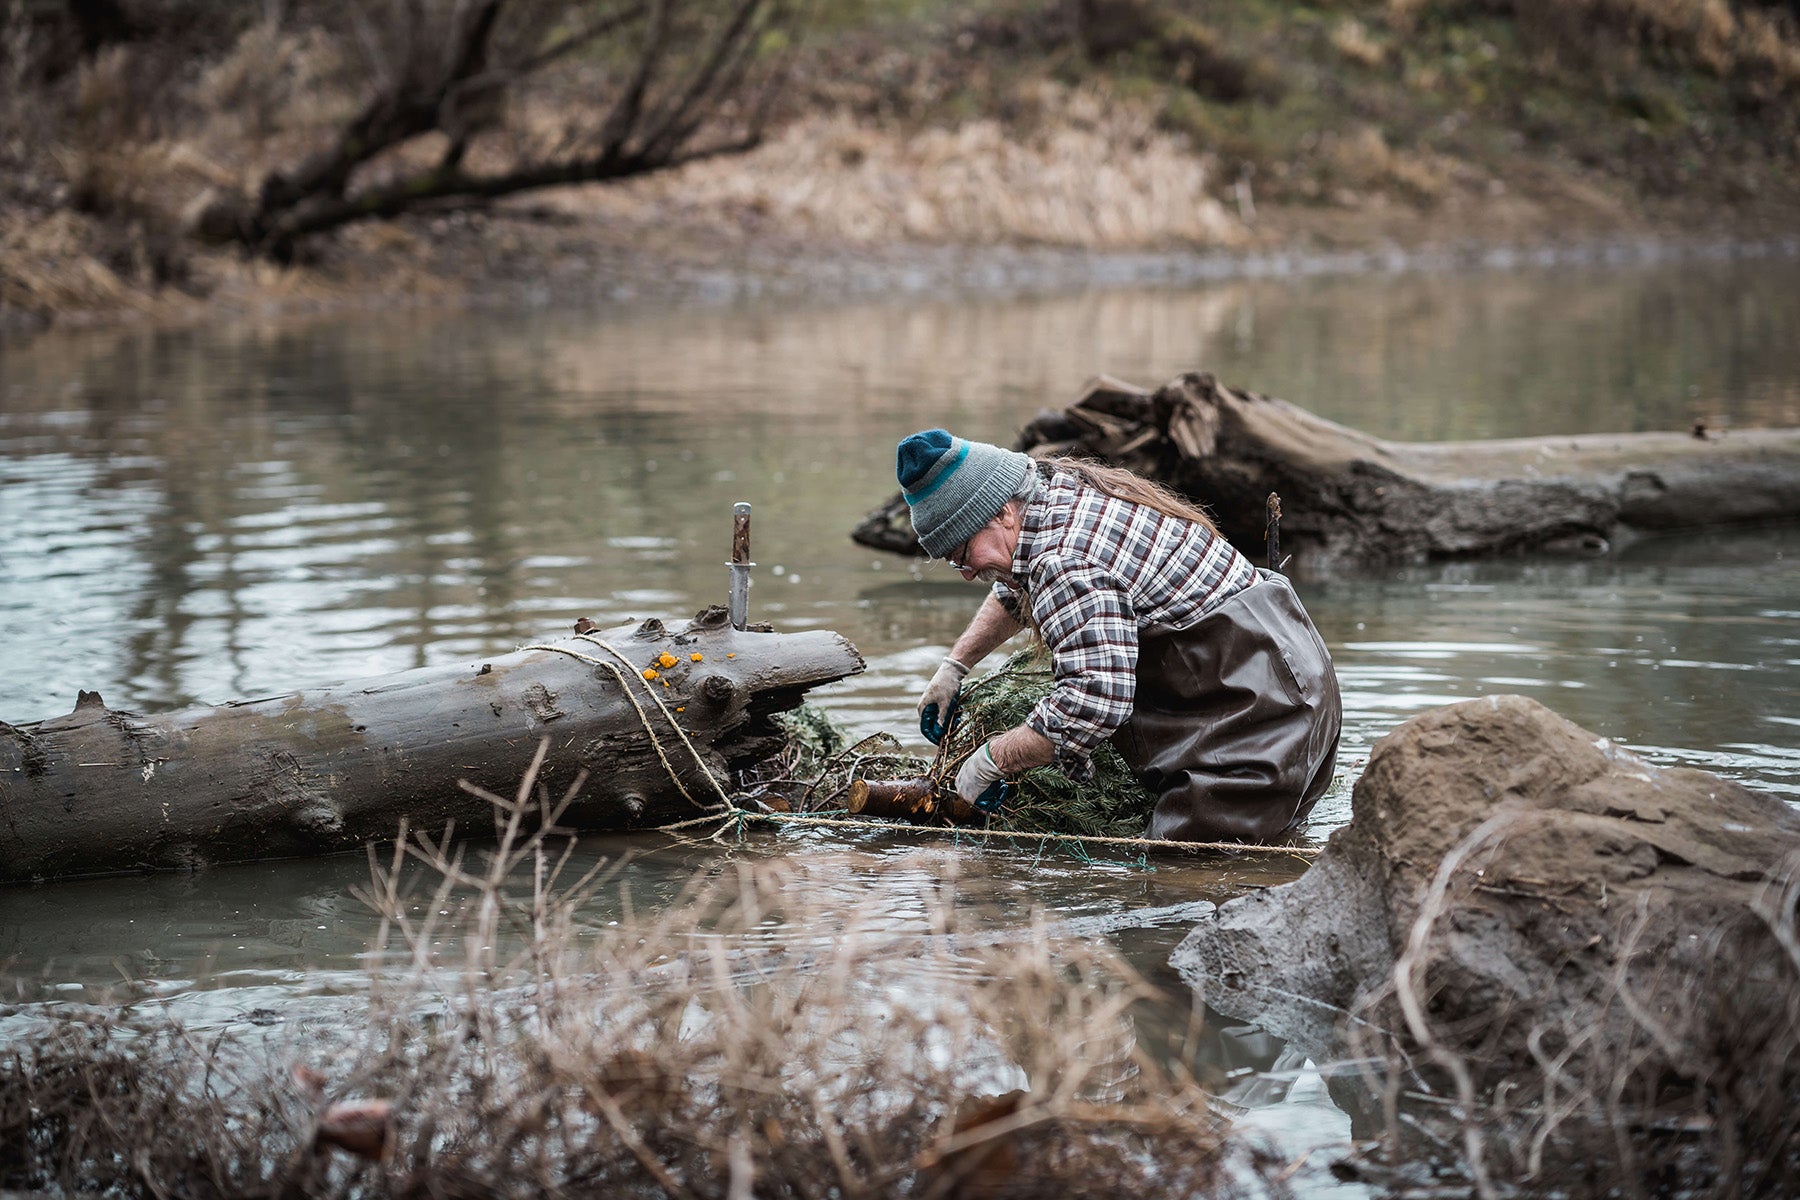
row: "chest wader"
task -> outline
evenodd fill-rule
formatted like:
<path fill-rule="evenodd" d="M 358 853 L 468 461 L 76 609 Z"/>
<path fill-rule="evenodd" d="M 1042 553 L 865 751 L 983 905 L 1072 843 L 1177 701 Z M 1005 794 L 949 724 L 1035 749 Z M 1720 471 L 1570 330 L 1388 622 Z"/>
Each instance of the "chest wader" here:
<path fill-rule="evenodd" d="M 1124 759 L 1157 798 L 1147 836 L 1185 841 L 1272 840 L 1304 820 L 1331 781 L 1341 725 L 1341 696 L 1325 645 L 1286 579 L 1260 570 L 1258 580 L 1185 629 L 1154 624 L 1141 629 L 1135 712 L 1112 738 Z"/>

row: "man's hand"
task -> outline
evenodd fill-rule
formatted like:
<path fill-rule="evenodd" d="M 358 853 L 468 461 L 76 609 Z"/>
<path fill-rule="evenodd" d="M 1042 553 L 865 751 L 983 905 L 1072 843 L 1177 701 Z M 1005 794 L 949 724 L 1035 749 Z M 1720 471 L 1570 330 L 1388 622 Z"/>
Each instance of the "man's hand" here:
<path fill-rule="evenodd" d="M 1006 782 L 1004 774 L 995 762 L 990 743 L 985 743 L 965 760 L 958 772 L 955 783 L 956 791 L 960 797 L 984 813 L 992 813 L 999 810 L 1011 793 L 1011 785 Z"/>
<path fill-rule="evenodd" d="M 937 670 L 922 696 L 918 706 L 921 733 L 934 744 L 939 744 L 948 730 L 954 711 L 961 682 L 971 669 L 953 657 L 946 657 Z"/>

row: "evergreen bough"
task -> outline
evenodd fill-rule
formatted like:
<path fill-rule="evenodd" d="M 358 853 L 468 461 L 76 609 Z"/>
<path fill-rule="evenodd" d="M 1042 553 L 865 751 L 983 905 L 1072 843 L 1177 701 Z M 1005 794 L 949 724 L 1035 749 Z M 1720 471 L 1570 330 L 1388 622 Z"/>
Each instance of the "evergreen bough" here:
<path fill-rule="evenodd" d="M 788 776 L 811 783 L 809 808 L 833 808 L 852 778 L 883 780 L 922 777 L 937 769 L 943 789 L 951 788 L 959 765 L 986 740 L 1022 723 L 1055 684 L 1044 654 L 1028 649 L 1013 655 L 1001 668 L 964 687 L 958 714 L 938 761 L 898 752 L 900 747 L 884 734 L 843 750 L 844 738 L 823 712 L 807 704 L 784 720 L 793 738 Z M 1111 744 L 1104 743 L 1093 753 L 1094 777 L 1085 783 L 1075 783 L 1054 766 L 1031 769 L 1016 779 L 1017 791 L 1007 808 L 989 819 L 990 827 L 1015 831 L 1135 838 L 1143 836 L 1156 798 L 1137 779 Z"/>

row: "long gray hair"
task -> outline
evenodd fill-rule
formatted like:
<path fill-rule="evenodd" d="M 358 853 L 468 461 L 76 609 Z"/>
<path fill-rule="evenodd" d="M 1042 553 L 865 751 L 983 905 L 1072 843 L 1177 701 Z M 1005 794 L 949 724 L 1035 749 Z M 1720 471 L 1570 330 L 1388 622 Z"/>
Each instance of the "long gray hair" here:
<path fill-rule="evenodd" d="M 1219 527 L 1204 509 L 1161 484 L 1143 477 L 1127 469 L 1085 459 L 1056 457 L 1042 461 L 1052 468 L 1070 472 L 1089 485 L 1111 497 L 1148 507 L 1165 516 L 1197 523 L 1216 535 Z"/>

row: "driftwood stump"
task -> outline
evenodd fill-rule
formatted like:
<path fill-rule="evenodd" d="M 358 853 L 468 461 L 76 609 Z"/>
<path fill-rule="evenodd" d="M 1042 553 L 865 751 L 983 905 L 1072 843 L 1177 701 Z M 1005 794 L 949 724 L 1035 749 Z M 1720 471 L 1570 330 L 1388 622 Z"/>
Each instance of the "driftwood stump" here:
<path fill-rule="evenodd" d="M 0 722 L 0 883 L 331 853 L 394 837 L 400 822 L 436 831 L 453 819 L 463 831 L 491 829 L 491 806 L 457 786 L 460 779 L 502 795 L 511 795 L 543 737 L 552 743 L 539 781 L 557 797 L 586 769 L 590 776 L 561 823 L 579 829 L 630 829 L 669 823 L 723 807 L 717 784 L 729 790 L 733 772 L 769 756 L 787 743 L 776 716 L 797 706 L 809 688 L 861 671 L 864 662 L 847 640 L 825 630 L 786 634 L 731 629 L 723 608 L 713 608 L 676 631 L 652 619 L 457 666 L 433 667 L 270 697 L 145 717 L 111 708 L 87 691 L 68 715 L 15 727 Z"/>
<path fill-rule="evenodd" d="M 1391 443 L 1324 419 L 1285 401 L 1228 387 L 1207 374 L 1188 374 L 1152 391 L 1103 377 L 1091 382 L 1080 399 L 1061 412 L 1044 412 L 1022 429 L 1017 446 L 1035 457 L 1078 456 L 1128 467 L 1205 505 L 1237 548 L 1262 563 L 1270 493 L 1277 493 L 1284 512 L 1279 531 L 1296 572 L 1523 552 L 1599 553 L 1643 533 L 1800 519 L 1800 429 L 1611 434 L 1443 443 Z M 896 496 L 867 517 L 851 536 L 863 545 L 903 553 L 920 553 L 903 500 Z"/>

